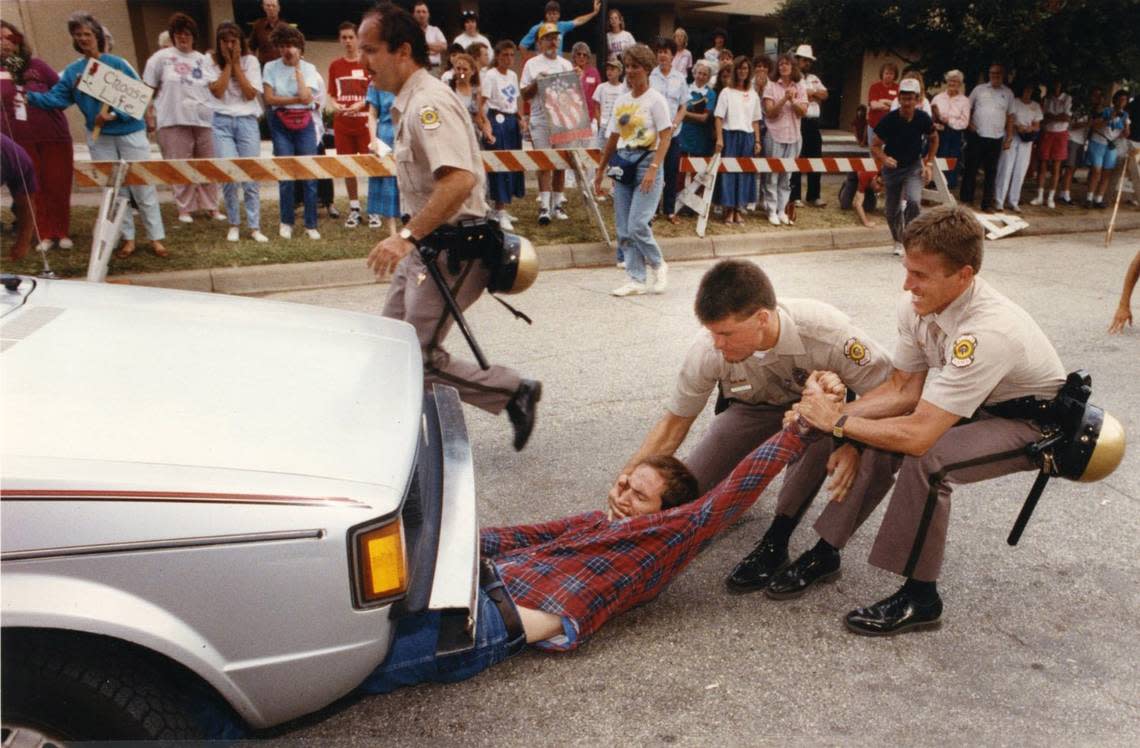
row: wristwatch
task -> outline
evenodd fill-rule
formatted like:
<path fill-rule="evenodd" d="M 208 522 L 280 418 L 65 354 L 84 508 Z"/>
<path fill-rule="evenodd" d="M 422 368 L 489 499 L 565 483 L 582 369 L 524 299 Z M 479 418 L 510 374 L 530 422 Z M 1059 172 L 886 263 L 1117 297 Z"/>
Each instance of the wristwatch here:
<path fill-rule="evenodd" d="M 848 414 L 842 414 L 835 423 L 832 430 L 832 436 L 839 441 L 845 439 L 843 427 L 848 418 Z"/>
<path fill-rule="evenodd" d="M 409 242 L 413 244 L 417 244 L 417 242 L 409 228 L 405 227 L 398 232 L 398 236 L 402 239 Z"/>

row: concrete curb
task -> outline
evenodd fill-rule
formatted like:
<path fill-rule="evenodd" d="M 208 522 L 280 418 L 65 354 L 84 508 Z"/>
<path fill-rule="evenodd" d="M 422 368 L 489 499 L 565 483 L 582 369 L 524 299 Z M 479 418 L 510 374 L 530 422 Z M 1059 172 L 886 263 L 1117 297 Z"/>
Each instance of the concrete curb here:
<path fill-rule="evenodd" d="M 375 283 L 374 278 L 360 257 L 353 259 L 229 268 L 221 268 L 114 276 L 112 280 L 137 285 L 240 295 L 257 295 L 278 292 Z M 706 237 L 682 237 L 661 239 L 659 243 L 667 260 L 680 261 L 751 255 L 890 246 L 891 238 L 887 228 L 868 229 L 853 228 L 782 231 Z M 613 250 L 601 242 L 538 247 L 539 264 L 542 271 L 609 266 L 614 263 Z M 1060 216 L 1033 217 L 1032 223 L 1014 236 L 1038 236 L 1107 231 L 1109 215 L 1089 219 Z M 1118 215 L 1116 232 L 1140 230 L 1140 214 L 1131 213 Z"/>

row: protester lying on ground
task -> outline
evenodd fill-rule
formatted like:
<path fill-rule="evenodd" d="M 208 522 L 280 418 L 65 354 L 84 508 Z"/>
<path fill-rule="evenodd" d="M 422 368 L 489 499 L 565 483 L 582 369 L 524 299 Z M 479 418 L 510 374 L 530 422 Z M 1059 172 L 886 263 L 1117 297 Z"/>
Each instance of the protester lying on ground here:
<path fill-rule="evenodd" d="M 1138 252 L 1133 259 L 1126 273 L 1120 300 L 1112 322 L 1109 328 L 1109 334 L 1115 334 L 1123 332 L 1125 325 L 1132 326 L 1133 322 L 1132 313 L 1130 307 L 1131 296 L 1140 276 L 1140 252 Z"/>
<path fill-rule="evenodd" d="M 486 529 L 481 532 L 481 573 L 475 649 L 451 655 L 436 656 L 441 613 L 431 611 L 399 620 L 388 657 L 359 687 L 366 693 L 384 693 L 421 682 L 455 682 L 469 678 L 521 651 L 528 644 L 547 651 L 576 650 L 612 617 L 655 599 L 716 535 L 737 520 L 752 505 L 784 466 L 800 455 L 814 435 L 802 435 L 794 425 L 779 432 L 747 456 L 724 481 L 697 501 L 696 478 L 675 458 L 664 456 L 649 457 L 623 478 L 624 489 L 619 500 L 629 518 L 610 520 L 604 512 L 593 511 L 540 524 Z M 804 389 L 841 400 L 844 387 L 833 373 L 813 373 Z"/>
<path fill-rule="evenodd" d="M 840 188 L 838 199 L 840 208 L 844 210 L 854 209 L 857 216 L 863 226 L 867 228 L 874 228 L 879 224 L 867 216 L 868 212 L 875 210 L 877 201 L 877 195 L 883 192 L 883 184 L 881 175 L 876 172 L 854 172 L 846 175 L 845 181 Z"/>

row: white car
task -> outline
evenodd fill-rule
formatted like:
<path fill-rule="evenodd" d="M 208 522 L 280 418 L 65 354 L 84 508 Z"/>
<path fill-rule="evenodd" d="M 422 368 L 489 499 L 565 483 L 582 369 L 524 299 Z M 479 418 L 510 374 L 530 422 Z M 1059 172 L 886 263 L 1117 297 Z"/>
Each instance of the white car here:
<path fill-rule="evenodd" d="M 0 293 L 0 381 L 3 421 L 0 456 L 2 679 L 4 737 L 59 740 L 218 736 L 228 724 L 264 728 L 316 710 L 354 689 L 385 657 L 397 617 L 429 609 L 446 611 L 440 650 L 469 648 L 475 625 L 478 549 L 473 466 L 459 399 L 451 387 L 424 393 L 420 350 L 411 326 L 376 316 L 253 299 L 5 275 Z"/>

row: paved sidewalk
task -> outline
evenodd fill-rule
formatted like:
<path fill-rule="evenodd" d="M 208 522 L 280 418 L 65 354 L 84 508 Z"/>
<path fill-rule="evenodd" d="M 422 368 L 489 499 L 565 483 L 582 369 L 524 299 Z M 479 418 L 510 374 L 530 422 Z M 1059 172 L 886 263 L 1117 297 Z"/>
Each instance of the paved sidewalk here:
<path fill-rule="evenodd" d="M 113 276 L 115 282 L 209 292 L 254 295 L 285 291 L 369 284 L 376 281 L 361 259 L 207 269 Z M 869 229 L 853 227 L 838 229 L 773 231 L 750 234 L 662 239 L 660 244 L 667 261 L 711 259 L 722 257 L 872 247 L 882 246 L 884 252 L 891 250 L 891 238 L 887 228 Z M 567 245 L 544 245 L 537 248 L 541 271 L 598 267 L 613 264 L 613 251 L 601 242 Z M 1112 211 L 1105 211 L 1092 216 L 1031 217 L 1029 226 L 1013 236 L 1050 236 L 1106 230 Z M 1140 211 L 1122 208 L 1117 220 L 1116 233 L 1140 230 Z"/>

